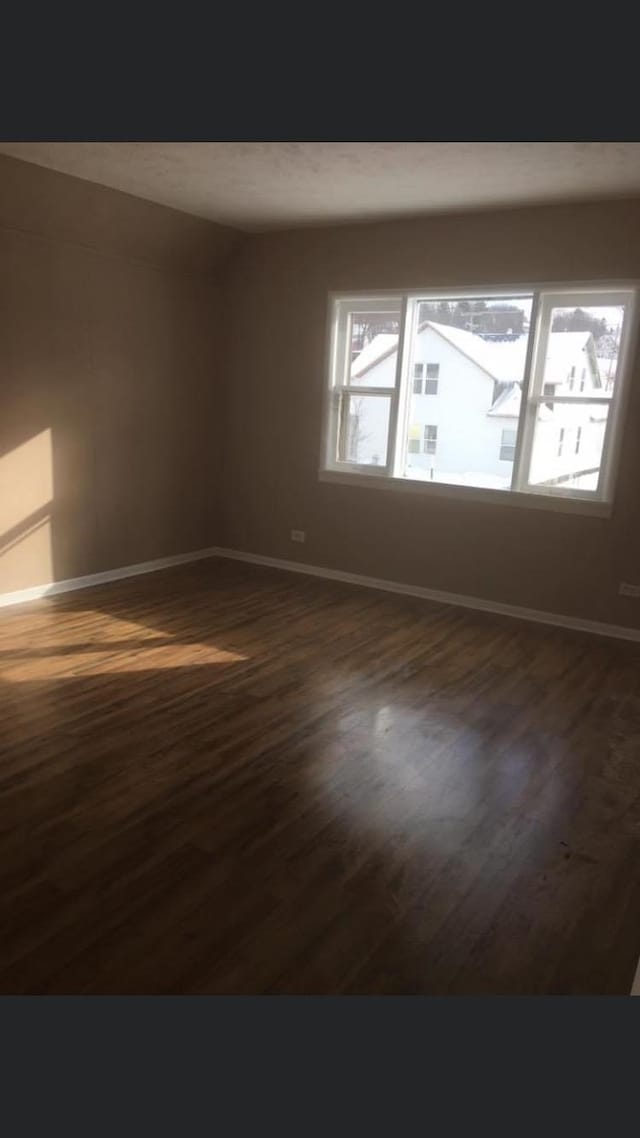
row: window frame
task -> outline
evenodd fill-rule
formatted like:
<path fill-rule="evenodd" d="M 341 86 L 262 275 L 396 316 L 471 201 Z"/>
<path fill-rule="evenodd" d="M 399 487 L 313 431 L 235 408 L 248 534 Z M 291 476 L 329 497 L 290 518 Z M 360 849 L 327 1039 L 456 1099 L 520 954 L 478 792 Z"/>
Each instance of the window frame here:
<path fill-rule="evenodd" d="M 552 500 L 561 500 L 566 504 L 584 503 L 600 513 L 595 507 L 603 507 L 607 515 L 611 513 L 622 439 L 621 423 L 630 387 L 631 365 L 637 345 L 637 285 L 607 285 L 600 282 L 589 286 L 557 285 L 536 291 L 532 308 L 531 323 L 534 335 L 530 337 L 523 381 L 522 401 L 511 491 Z M 561 307 L 613 307 L 623 304 L 627 307 L 617 363 L 615 384 L 618 394 L 616 399 L 594 393 L 545 397 L 543 390 L 548 337 L 551 331 L 553 309 Z M 529 481 L 525 471 L 530 470 L 538 408 L 542 404 L 552 408 L 554 404 L 586 405 L 602 404 L 609 407 L 600 464 L 597 491 L 569 489 L 556 485 L 542 491 Z"/>
<path fill-rule="evenodd" d="M 462 500 L 609 517 L 612 511 L 622 443 L 622 432 L 638 338 L 638 280 L 562 282 L 497 285 L 470 285 L 454 288 L 396 289 L 329 293 L 319 480 Z M 493 489 L 414 479 L 399 471 L 403 445 L 397 446 L 401 431 L 406 424 L 413 387 L 412 350 L 420 301 L 483 298 L 515 299 L 533 296 L 522 388 L 522 406 L 518 424 L 511 488 Z M 369 312 L 400 311 L 394 387 L 352 387 L 353 392 L 390 398 L 386 464 L 371 465 L 340 462 L 331 457 L 336 438 L 336 398 L 350 387 L 333 383 L 337 361 L 336 348 L 341 314 L 359 304 Z M 542 396 L 546 338 L 550 331 L 550 312 L 556 307 L 602 306 L 613 307 L 623 303 L 626 310 L 617 364 L 614 399 L 595 395 Z M 597 491 L 578 490 L 555 486 L 541 490 L 522 476 L 530 465 L 537 410 L 541 403 L 558 402 L 606 403 L 609 407 Z"/>

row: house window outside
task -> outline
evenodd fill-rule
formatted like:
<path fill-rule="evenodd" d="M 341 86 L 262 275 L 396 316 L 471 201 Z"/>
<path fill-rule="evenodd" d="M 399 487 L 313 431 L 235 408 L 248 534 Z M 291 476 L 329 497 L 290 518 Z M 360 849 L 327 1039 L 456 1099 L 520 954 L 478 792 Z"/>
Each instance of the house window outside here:
<path fill-rule="evenodd" d="M 478 498 L 477 490 L 490 491 L 490 501 L 505 500 L 509 493 L 536 498 L 539 505 L 552 498 L 579 501 L 584 510 L 613 501 L 613 478 L 620 446 L 622 393 L 628 381 L 629 346 L 637 296 L 631 287 L 579 285 L 550 290 L 466 292 L 462 291 L 335 297 L 331 303 L 332 336 L 321 471 L 363 484 L 377 485 L 411 480 L 413 489 L 436 494 L 440 483 L 456 488 L 455 497 Z M 438 424 L 424 424 L 412 403 L 413 396 L 438 393 Z M 610 359 L 605 387 L 595 371 L 588 384 L 584 360 Z M 447 386 L 439 391 L 439 370 L 447 366 Z M 438 364 L 413 364 L 416 355 L 437 360 Z M 581 399 L 569 393 L 571 379 L 575 389 L 580 383 Z M 438 467 L 430 461 L 438 450 Z"/>
<path fill-rule="evenodd" d="M 500 461 L 506 461 L 513 462 L 515 456 L 515 452 L 517 436 L 517 431 L 510 429 L 503 429 L 501 434 Z"/>
<path fill-rule="evenodd" d="M 438 431 L 438 427 L 434 425 L 425 425 L 424 430 L 424 453 L 430 455 L 435 455 L 436 453 Z"/>
<path fill-rule="evenodd" d="M 556 388 L 556 384 L 552 383 L 545 383 L 543 389 L 543 393 L 546 402 L 546 406 L 551 410 L 553 409 L 553 399 L 555 395 Z"/>

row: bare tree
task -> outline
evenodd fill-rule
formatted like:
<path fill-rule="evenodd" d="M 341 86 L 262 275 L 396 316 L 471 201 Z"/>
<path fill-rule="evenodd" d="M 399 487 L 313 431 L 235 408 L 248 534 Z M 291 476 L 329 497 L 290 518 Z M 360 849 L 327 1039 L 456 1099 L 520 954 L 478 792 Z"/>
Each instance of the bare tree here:
<path fill-rule="evenodd" d="M 352 395 L 342 401 L 339 436 L 339 457 L 341 461 L 354 462 L 360 461 L 360 452 L 362 444 L 371 436 L 362 429 L 362 423 L 364 407 L 363 398 Z"/>

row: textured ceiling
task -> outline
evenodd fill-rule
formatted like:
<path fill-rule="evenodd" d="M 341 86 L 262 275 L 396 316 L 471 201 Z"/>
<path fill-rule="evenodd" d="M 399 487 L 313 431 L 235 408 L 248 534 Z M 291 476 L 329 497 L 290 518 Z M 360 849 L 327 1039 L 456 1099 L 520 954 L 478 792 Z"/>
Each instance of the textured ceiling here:
<path fill-rule="evenodd" d="M 551 143 L 307 142 L 74 142 L 0 142 L 0 152 L 110 187 L 217 222 L 252 230 L 389 218 L 433 212 L 502 205 L 640 194 L 640 143 L 582 142 Z"/>

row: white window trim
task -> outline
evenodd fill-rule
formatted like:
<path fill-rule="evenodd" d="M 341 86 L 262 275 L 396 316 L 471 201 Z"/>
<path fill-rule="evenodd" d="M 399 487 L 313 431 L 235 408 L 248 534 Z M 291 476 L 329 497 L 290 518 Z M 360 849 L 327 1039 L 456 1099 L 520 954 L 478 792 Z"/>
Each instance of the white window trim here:
<path fill-rule="evenodd" d="M 622 428 L 631 386 L 630 373 L 638 342 L 638 279 L 605 281 L 516 283 L 502 286 L 475 284 L 457 288 L 396 289 L 329 293 L 324 395 L 322 411 L 321 458 L 318 476 L 320 482 L 360 486 L 458 500 L 604 517 L 612 516 L 622 442 Z M 399 436 L 405 434 L 412 383 L 400 385 L 401 374 L 409 375 L 411 348 L 418 305 L 412 302 L 434 299 L 452 300 L 477 295 L 507 299 L 533 295 L 530 325 L 535 333 L 529 336 L 521 396 L 526 410 L 520 414 L 511 489 L 499 490 L 411 479 L 399 473 L 400 454 L 396 457 Z M 521 476 L 524 457 L 530 455 L 537 405 L 550 401 L 542 393 L 544 358 L 538 347 L 545 333 L 537 312 L 541 296 L 549 312 L 555 307 L 579 307 L 588 297 L 599 303 L 597 294 L 606 294 L 606 306 L 625 303 L 627 310 L 617 367 L 615 400 L 589 396 L 553 397 L 555 402 L 606 402 L 610 407 L 601 461 L 602 493 L 556 488 L 542 492 L 531 488 Z M 369 465 L 332 462 L 331 452 L 336 434 L 336 409 L 341 388 L 333 383 L 332 368 L 335 364 L 340 305 L 351 308 L 360 301 L 368 312 L 387 312 L 391 304 L 401 304 L 400 327 L 394 388 L 372 387 L 375 394 L 391 396 L 389 433 L 386 465 Z M 359 393 L 367 394 L 367 388 L 355 388 Z"/>

